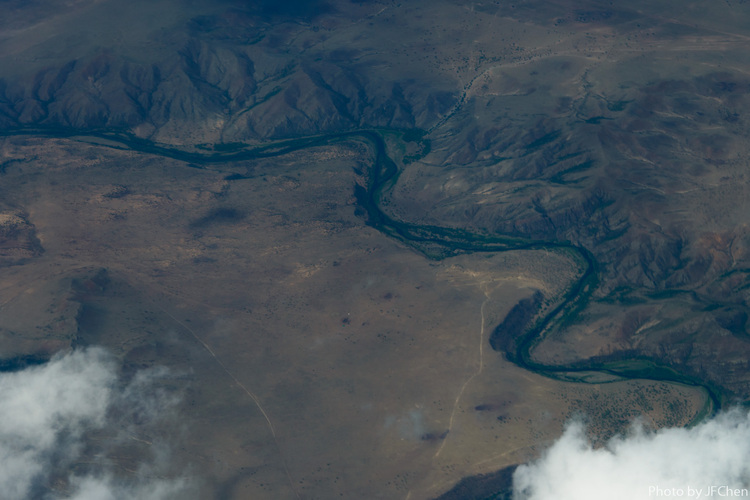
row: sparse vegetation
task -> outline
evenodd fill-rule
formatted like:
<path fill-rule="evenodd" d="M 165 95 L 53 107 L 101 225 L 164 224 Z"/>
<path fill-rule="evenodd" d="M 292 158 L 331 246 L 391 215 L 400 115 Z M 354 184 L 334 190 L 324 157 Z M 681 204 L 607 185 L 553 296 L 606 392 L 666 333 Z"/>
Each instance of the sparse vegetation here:
<path fill-rule="evenodd" d="M 272 4 L 158 1 L 124 9 L 115 2 L 79 2 L 60 16 L 54 4 L 9 2 L 0 29 L 10 36 L 0 37 L 0 264 L 4 265 L 0 343 L 8 362 L 43 359 L 73 345 L 104 344 L 117 354 L 126 373 L 161 363 L 180 373 L 190 436 L 180 458 L 206 474 L 206 494 L 232 498 L 334 497 L 435 497 L 468 474 L 489 472 L 530 458 L 578 411 L 586 412 L 600 438 L 623 429 L 631 418 L 642 415 L 656 426 L 689 424 L 725 401 L 749 399 L 748 277 L 750 246 L 747 225 L 748 82 L 743 51 L 748 13 L 732 5 L 681 4 L 668 20 L 648 2 L 617 6 L 484 2 L 292 2 L 295 12 Z M 546 379 L 506 363 L 491 345 Z M 462 439 L 445 433 L 454 414 Z"/>

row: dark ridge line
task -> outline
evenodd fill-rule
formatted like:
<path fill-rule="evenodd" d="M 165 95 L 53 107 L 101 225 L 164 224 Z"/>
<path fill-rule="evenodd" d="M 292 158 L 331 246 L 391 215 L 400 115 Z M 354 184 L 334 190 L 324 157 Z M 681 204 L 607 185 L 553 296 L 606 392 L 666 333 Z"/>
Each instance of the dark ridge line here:
<path fill-rule="evenodd" d="M 50 361 L 51 358 L 47 355 L 37 354 L 32 354 L 30 355 L 24 355 L 0 360 L 0 373 L 8 373 L 17 372 L 25 369 L 31 367 L 43 365 Z"/>

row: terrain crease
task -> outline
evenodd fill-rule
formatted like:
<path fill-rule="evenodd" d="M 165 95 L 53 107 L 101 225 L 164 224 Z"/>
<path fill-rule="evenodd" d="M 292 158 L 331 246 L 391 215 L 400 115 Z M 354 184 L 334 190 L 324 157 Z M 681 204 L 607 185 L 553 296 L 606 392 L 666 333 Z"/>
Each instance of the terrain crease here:
<path fill-rule="evenodd" d="M 441 444 L 434 456 L 433 459 L 438 457 L 442 451 L 450 435 L 460 400 L 467 387 L 471 382 L 475 378 L 483 372 L 484 362 L 484 345 L 485 315 L 484 310 L 491 297 L 485 286 L 483 291 L 486 298 L 483 302 L 480 309 L 481 323 L 479 339 L 479 365 L 477 369 L 464 383 L 461 387 L 455 400 L 449 421 L 446 437 Z"/>
<path fill-rule="evenodd" d="M 275 428 L 268 414 L 263 407 L 258 397 L 236 378 L 217 356 L 206 342 L 190 328 L 178 319 L 152 299 L 153 304 L 192 335 L 204 348 L 221 368 L 243 391 L 246 395 L 250 397 L 263 416 L 266 422 L 283 465 L 285 474 L 292 490 L 297 499 L 302 499 L 294 484 L 288 465 L 286 458 L 277 439 Z"/>

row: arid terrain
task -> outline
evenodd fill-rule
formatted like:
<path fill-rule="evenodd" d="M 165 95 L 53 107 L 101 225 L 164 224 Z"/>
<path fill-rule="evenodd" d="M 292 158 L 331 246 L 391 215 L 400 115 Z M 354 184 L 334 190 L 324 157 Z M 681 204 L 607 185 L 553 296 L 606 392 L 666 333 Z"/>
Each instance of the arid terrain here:
<path fill-rule="evenodd" d="M 504 498 L 508 468 L 536 457 L 575 415 L 585 415 L 594 440 L 607 439 L 637 419 L 654 428 L 690 425 L 721 407 L 750 400 L 748 142 L 750 8 L 742 2 L 634 2 L 620 7 L 597 1 L 460 2 L 446 1 L 215 2 L 168 0 L 123 4 L 114 0 L 58 2 L 4 2 L 0 34 L 0 359 L 6 373 L 44 362 L 55 354 L 99 345 L 111 352 L 125 381 L 146 370 L 167 369 L 153 390 L 172 403 L 160 419 L 127 412 L 129 439 L 116 439 L 114 427 L 91 432 L 71 471 L 104 470 L 117 477 L 140 475 L 147 457 L 164 456 L 156 477 L 192 477 L 188 497 L 225 499 L 434 498 Z M 64 495 L 71 487 L 64 471 L 40 479 L 40 490 Z"/>

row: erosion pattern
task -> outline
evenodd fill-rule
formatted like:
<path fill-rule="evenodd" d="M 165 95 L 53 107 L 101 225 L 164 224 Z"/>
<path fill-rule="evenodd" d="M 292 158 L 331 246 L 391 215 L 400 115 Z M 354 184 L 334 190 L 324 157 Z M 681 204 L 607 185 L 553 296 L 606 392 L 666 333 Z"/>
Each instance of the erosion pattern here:
<path fill-rule="evenodd" d="M 750 239 L 748 224 L 748 122 L 743 112 L 750 104 L 745 50 L 750 8 L 739 1 L 706 7 L 700 2 L 640 2 L 615 7 L 605 2 L 326 2 L 225 2 L 214 5 L 176 2 L 138 3 L 126 10 L 108 2 L 81 2 L 68 12 L 42 2 L 32 7 L 9 1 L 0 44 L 0 127 L 9 142 L 17 137 L 71 138 L 100 146 L 141 152 L 205 169 L 217 164 L 226 185 L 255 175 L 252 169 L 227 165 L 345 143 L 360 158 L 350 188 L 357 216 L 392 238 L 435 260 L 464 254 L 521 250 L 566 255 L 570 269 L 565 286 L 546 296 L 540 289 L 517 301 L 482 340 L 517 364 L 547 376 L 586 383 L 642 377 L 706 387 L 714 407 L 750 399 L 748 318 Z M 96 331 L 95 295 L 101 276 L 81 284 L 58 319 L 58 337 L 3 338 L 6 359 L 24 360 L 75 343 L 76 334 Z M 44 255 L 45 241 L 38 238 L 28 200 L 7 194 L 0 215 L 0 259 L 9 270 Z M 216 226 L 228 227 L 249 217 L 243 209 L 224 204 L 194 218 L 188 227 L 199 238 Z M 7 177 L 38 161 L 24 149 L 7 146 L 0 167 Z M 126 182 L 117 181 L 97 196 L 113 206 L 132 197 Z M 279 193 L 296 188 L 292 176 L 274 181 Z M 445 441 L 444 428 L 424 432 L 425 440 Z M 218 186 L 211 196 L 223 197 L 231 188 Z M 147 357 L 157 359 L 158 348 L 153 346 Z"/>

